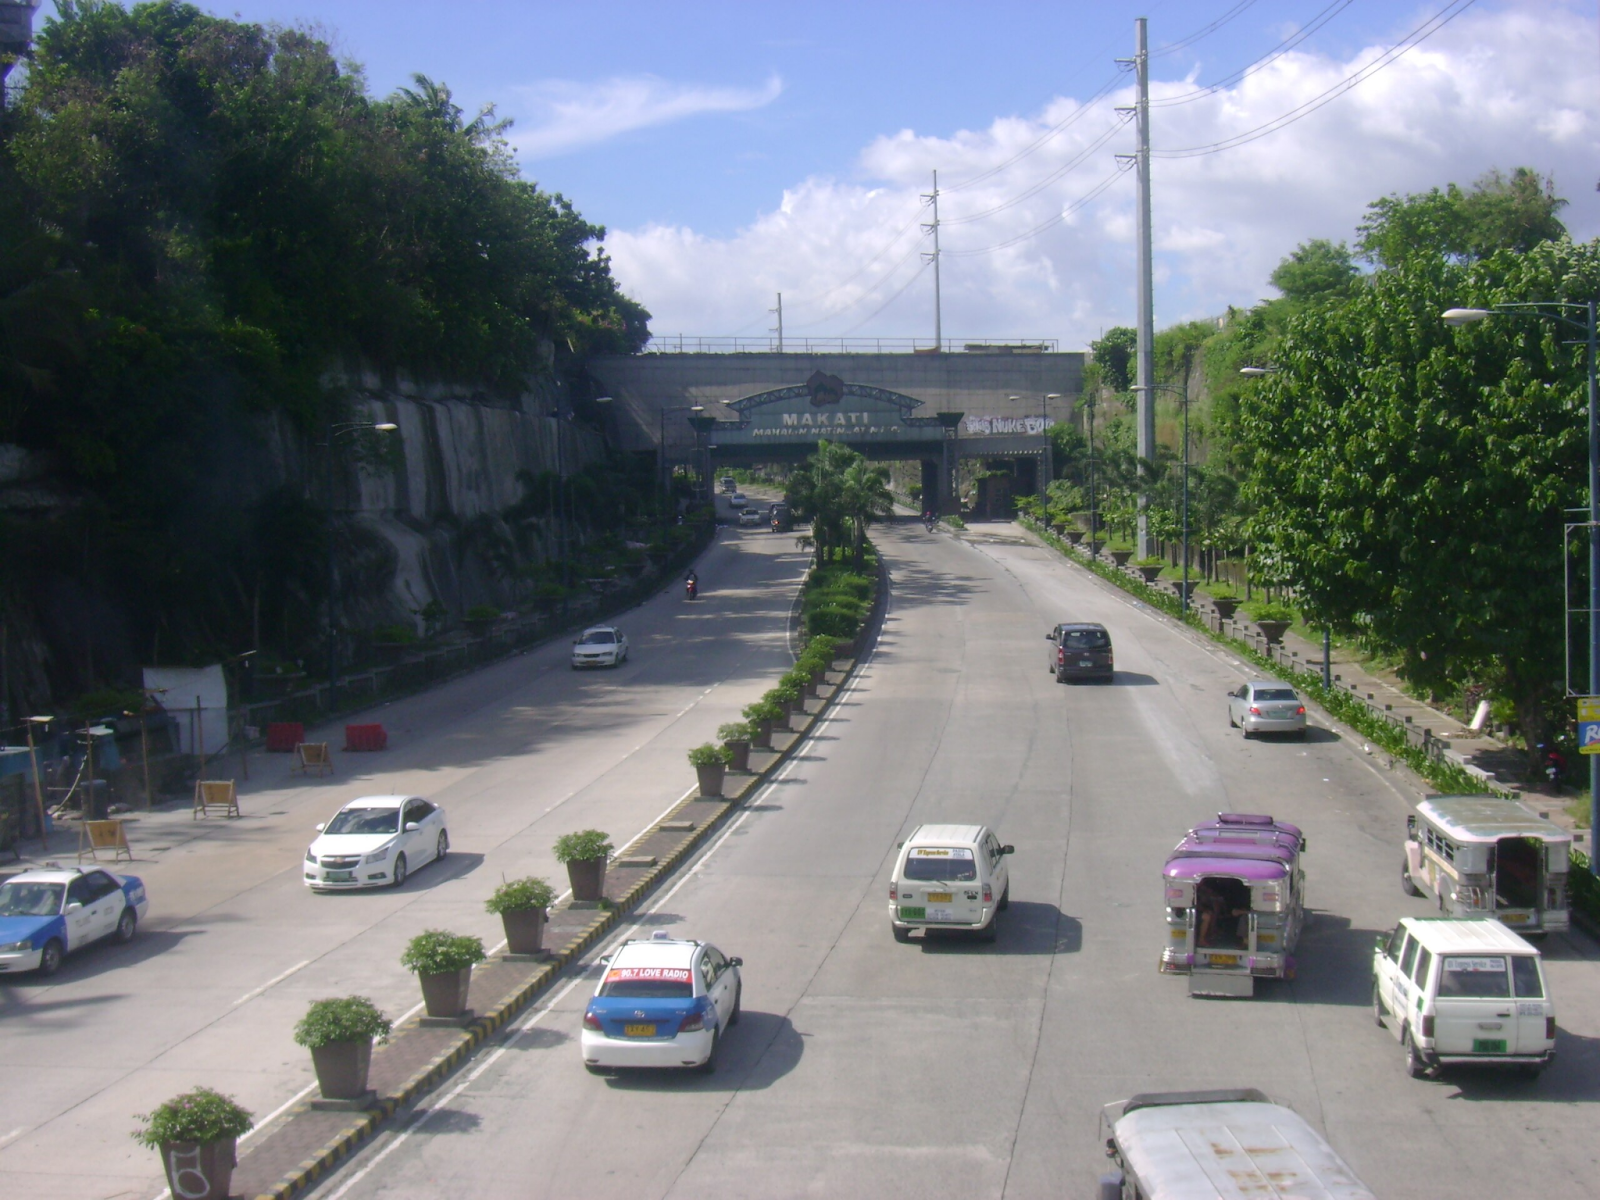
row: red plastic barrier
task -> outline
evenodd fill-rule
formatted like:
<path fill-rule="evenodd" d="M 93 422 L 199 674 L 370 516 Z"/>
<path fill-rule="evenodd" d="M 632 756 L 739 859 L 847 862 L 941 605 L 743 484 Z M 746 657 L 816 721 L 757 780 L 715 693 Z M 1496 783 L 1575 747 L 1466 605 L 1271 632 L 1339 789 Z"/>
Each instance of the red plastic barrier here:
<path fill-rule="evenodd" d="M 269 723 L 266 732 L 266 751 L 291 753 L 297 745 L 305 741 L 304 723 Z"/>
<path fill-rule="evenodd" d="M 387 734 L 382 724 L 353 724 L 345 726 L 345 751 L 377 751 L 387 749 Z"/>

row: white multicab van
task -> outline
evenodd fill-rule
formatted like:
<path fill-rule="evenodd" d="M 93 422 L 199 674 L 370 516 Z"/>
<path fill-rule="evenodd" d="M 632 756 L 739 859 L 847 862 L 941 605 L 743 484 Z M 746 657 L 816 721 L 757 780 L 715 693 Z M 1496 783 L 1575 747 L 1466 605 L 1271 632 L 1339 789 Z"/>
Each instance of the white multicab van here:
<path fill-rule="evenodd" d="M 1390 934 L 1379 936 L 1373 959 L 1373 1017 L 1407 1048 L 1407 1073 L 1417 1078 L 1438 1067 L 1452 1065 L 1516 1066 L 1534 1077 L 1554 1059 L 1556 1012 L 1544 979 L 1540 951 L 1492 917 L 1470 919 L 1404 918 Z"/>
<path fill-rule="evenodd" d="M 1407 895 L 1435 897 L 1442 915 L 1464 917 L 1493 916 L 1514 929 L 1534 936 L 1571 927 L 1567 886 L 1572 835 L 1516 801 L 1492 795 L 1461 796 L 1428 796 L 1410 817 L 1400 884 Z"/>
<path fill-rule="evenodd" d="M 1015 848 L 1001 843 L 992 831 L 981 825 L 930 824 L 919 826 L 900 846 L 889 888 L 889 915 L 895 941 L 906 942 L 915 928 L 975 931 L 983 940 L 995 940 L 997 913 L 1009 907 L 1009 877 L 1006 858 Z"/>

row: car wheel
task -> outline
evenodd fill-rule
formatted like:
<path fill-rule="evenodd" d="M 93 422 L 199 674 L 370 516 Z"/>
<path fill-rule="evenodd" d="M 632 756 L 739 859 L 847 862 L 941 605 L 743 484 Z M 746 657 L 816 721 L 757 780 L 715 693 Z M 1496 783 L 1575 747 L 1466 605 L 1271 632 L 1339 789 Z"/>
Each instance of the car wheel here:
<path fill-rule="evenodd" d="M 1237 723 L 1234 718 L 1230 708 L 1228 716 L 1228 724 L 1230 728 L 1237 728 Z"/>
<path fill-rule="evenodd" d="M 998 911 L 1007 911 L 1010 905 L 1009 890 L 1009 880 L 998 904 Z"/>
<path fill-rule="evenodd" d="M 1248 727 L 1241 723 L 1239 727 L 1241 731 L 1243 740 L 1247 741 L 1252 737 L 1251 732 Z"/>
<path fill-rule="evenodd" d="M 588 1073 L 592 1075 L 599 1076 L 606 1074 L 606 1068 L 595 1064 L 585 1063 L 585 1068 Z"/>
<path fill-rule="evenodd" d="M 992 943 L 996 941 L 998 932 L 997 927 L 997 917 L 992 917 L 990 921 L 982 930 L 978 931 L 978 940 L 987 943 Z"/>
<path fill-rule="evenodd" d="M 1414 882 L 1409 873 L 1409 862 L 1403 859 L 1401 877 L 1401 886 L 1404 893 L 1409 896 L 1418 897 L 1423 894 Z"/>
<path fill-rule="evenodd" d="M 894 938 L 897 943 L 909 943 L 911 936 L 911 930 L 906 927 L 892 925 L 891 927 Z"/>
<path fill-rule="evenodd" d="M 137 913 L 131 908 L 124 908 L 116 927 L 115 934 L 116 940 L 123 943 L 131 941 L 135 934 L 137 922 Z"/>
<path fill-rule="evenodd" d="M 1302 727 L 1297 734 L 1297 739 L 1302 742 L 1308 741 L 1308 730 L 1306 727 Z"/>
<path fill-rule="evenodd" d="M 51 939 L 45 945 L 41 953 L 40 963 L 36 973 L 43 977 L 52 976 L 58 971 L 61 965 L 63 954 L 62 943 L 56 939 Z"/>
<path fill-rule="evenodd" d="M 1372 1002 L 1373 1014 L 1375 1022 L 1380 1028 L 1384 1028 L 1383 1010 L 1378 983 L 1375 978 L 1372 985 Z"/>
<path fill-rule="evenodd" d="M 392 886 L 397 888 L 403 886 L 408 874 L 407 862 L 403 852 L 396 857 L 392 873 Z"/>
<path fill-rule="evenodd" d="M 738 1024 L 741 1016 L 742 994 L 742 982 L 736 990 L 734 1004 L 727 1023 L 730 1027 Z"/>
<path fill-rule="evenodd" d="M 1408 1027 L 1402 1034 L 1402 1044 L 1407 1055 L 1406 1068 L 1408 1076 L 1414 1079 L 1423 1078 L 1427 1073 L 1428 1067 L 1415 1046 Z"/>
<path fill-rule="evenodd" d="M 717 1054 L 720 1040 L 718 1031 L 714 1029 L 712 1033 L 712 1042 L 706 1058 L 698 1069 L 702 1074 L 710 1075 L 715 1074 Z"/>
<path fill-rule="evenodd" d="M 441 830 L 438 837 L 436 847 L 436 860 L 441 860 L 445 858 L 449 849 L 449 840 L 447 830 Z"/>
<path fill-rule="evenodd" d="M 1537 1080 L 1544 1069 L 1545 1063 L 1535 1063 L 1533 1064 L 1524 1064 L 1521 1068 L 1520 1072 L 1525 1079 L 1532 1080 Z"/>

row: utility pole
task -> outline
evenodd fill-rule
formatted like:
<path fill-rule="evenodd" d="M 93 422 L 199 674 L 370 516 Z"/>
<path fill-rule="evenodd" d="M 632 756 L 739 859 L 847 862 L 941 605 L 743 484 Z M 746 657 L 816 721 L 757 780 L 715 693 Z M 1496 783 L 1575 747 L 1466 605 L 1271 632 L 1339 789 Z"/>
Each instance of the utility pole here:
<path fill-rule="evenodd" d="M 768 331 L 777 333 L 777 353 L 784 353 L 783 315 L 782 298 L 781 292 L 777 292 L 777 307 L 768 311 L 776 314 L 777 322 L 775 330 Z"/>
<path fill-rule="evenodd" d="M 935 352 L 942 352 L 943 347 L 942 332 L 942 310 L 940 284 L 940 259 L 937 173 L 935 169 L 932 173 L 933 184 L 931 193 L 922 195 L 922 200 L 932 203 L 933 217 L 931 224 L 922 224 L 922 230 L 932 232 L 934 248 L 931 254 L 923 253 L 923 261 L 931 261 L 934 269 L 935 331 Z"/>
<path fill-rule="evenodd" d="M 1138 254 L 1136 282 L 1136 423 L 1139 484 L 1136 546 L 1139 558 L 1153 554 L 1148 524 L 1147 462 L 1153 460 L 1155 449 L 1155 412 L 1153 354 L 1153 284 L 1147 18 L 1136 18 L 1136 57 L 1117 61 L 1135 67 L 1137 94 L 1135 110 L 1138 143 L 1135 161 L 1137 172 L 1137 202 L 1136 207 Z"/>

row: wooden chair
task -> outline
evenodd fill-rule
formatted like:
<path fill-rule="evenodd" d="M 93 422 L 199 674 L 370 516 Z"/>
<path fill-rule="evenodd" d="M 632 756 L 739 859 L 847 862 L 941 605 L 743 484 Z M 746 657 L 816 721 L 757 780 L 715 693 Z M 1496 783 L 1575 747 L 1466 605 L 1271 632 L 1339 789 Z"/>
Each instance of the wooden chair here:
<path fill-rule="evenodd" d="M 81 863 L 86 853 L 98 863 L 98 853 L 103 850 L 113 852 L 113 863 L 125 858 L 129 861 L 134 860 L 127 839 L 125 821 L 109 819 L 104 820 L 85 820 L 80 823 L 80 835 L 77 859 Z"/>
<path fill-rule="evenodd" d="M 296 745 L 292 769 L 308 774 L 315 769 L 318 776 L 333 772 L 333 766 L 329 743 L 302 743 Z"/>
<path fill-rule="evenodd" d="M 240 817 L 241 813 L 237 799 L 235 782 L 231 780 L 224 781 L 196 781 L 192 820 L 202 815 L 210 815 L 211 809 L 219 809 L 224 816 Z"/>

